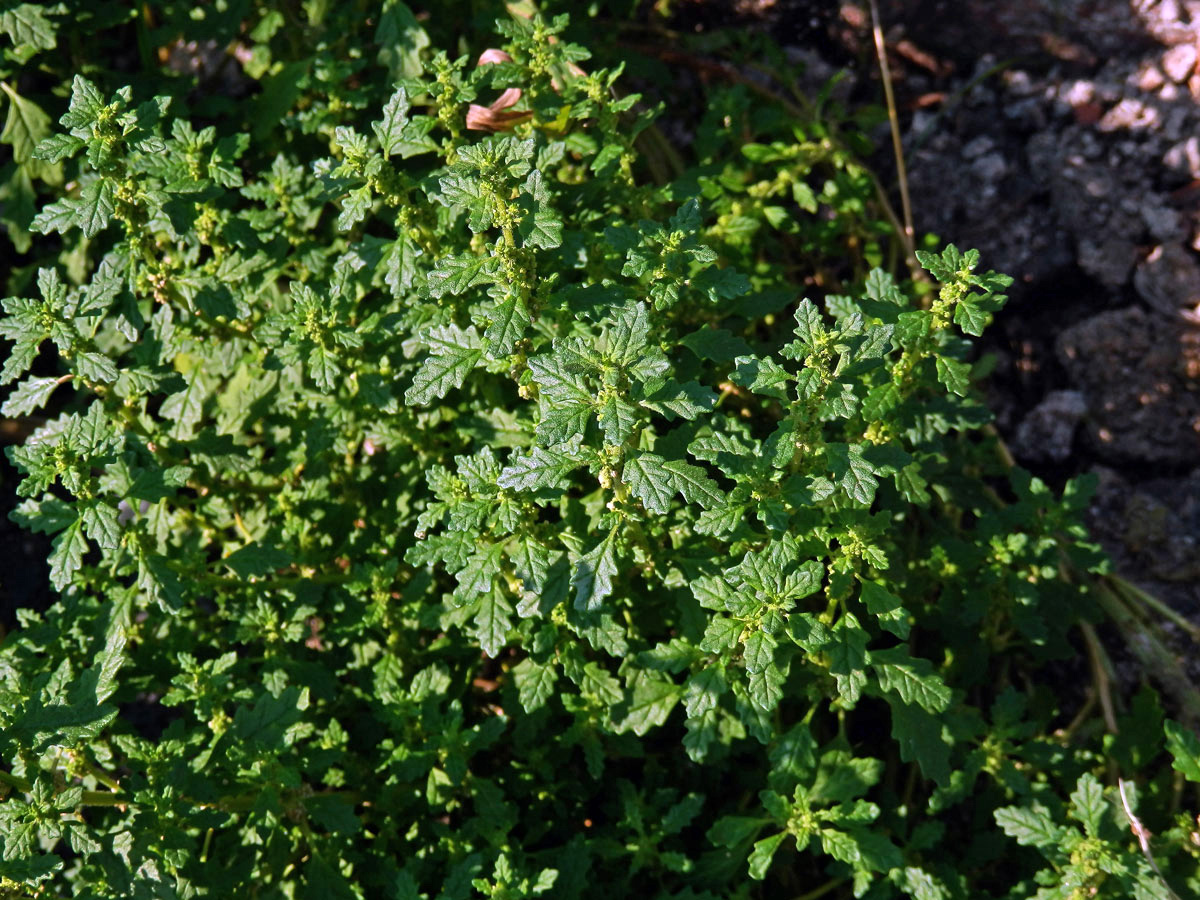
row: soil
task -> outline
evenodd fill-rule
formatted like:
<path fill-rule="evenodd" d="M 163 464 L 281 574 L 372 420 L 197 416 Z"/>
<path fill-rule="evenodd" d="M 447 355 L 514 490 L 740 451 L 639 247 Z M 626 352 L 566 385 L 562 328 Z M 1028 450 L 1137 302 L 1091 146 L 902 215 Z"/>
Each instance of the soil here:
<path fill-rule="evenodd" d="M 1200 617 L 1200 240 L 1200 2 L 1157 0 L 893 0 L 881 6 L 897 85 L 916 228 L 981 250 L 988 265 L 1016 277 L 1010 301 L 986 342 L 999 361 L 990 388 L 999 428 L 1020 463 L 1054 481 L 1089 470 L 1101 476 L 1089 523 L 1123 575 L 1193 618 Z M 864 18 L 864 10 L 845 3 L 842 21 Z"/>
<path fill-rule="evenodd" d="M 26 531 L 9 519 L 9 514 L 19 501 L 14 492 L 20 475 L 3 452 L 3 445 L 21 441 L 25 435 L 17 433 L 16 423 L 0 420 L 0 639 L 17 624 L 16 610 L 25 608 L 41 612 L 49 607 L 54 597 L 50 588 L 47 560 L 52 545 L 47 536 Z"/>

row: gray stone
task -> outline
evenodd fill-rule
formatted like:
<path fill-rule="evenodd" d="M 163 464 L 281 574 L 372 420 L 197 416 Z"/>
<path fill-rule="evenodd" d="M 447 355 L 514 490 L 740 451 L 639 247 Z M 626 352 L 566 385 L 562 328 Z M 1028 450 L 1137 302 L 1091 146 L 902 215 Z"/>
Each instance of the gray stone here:
<path fill-rule="evenodd" d="M 1071 456 L 1075 432 L 1079 424 L 1088 413 L 1087 401 L 1081 392 L 1073 390 L 1051 391 L 1019 424 L 1014 437 L 1013 450 L 1020 459 L 1039 462 L 1060 462 Z"/>
<path fill-rule="evenodd" d="M 1007 174 L 1008 167 L 1003 156 L 998 153 L 990 153 L 973 161 L 970 168 L 973 174 L 985 182 L 992 183 L 1000 181 Z"/>
<path fill-rule="evenodd" d="M 995 146 L 995 142 L 987 135 L 980 135 L 969 142 L 963 147 L 962 152 L 963 157 L 969 160 L 982 156 L 992 150 Z"/>
<path fill-rule="evenodd" d="M 1078 262 L 1083 270 L 1102 284 L 1111 288 L 1125 286 L 1134 263 L 1135 248 L 1132 242 L 1118 237 L 1111 237 L 1099 244 L 1089 240 L 1081 240 L 1078 247 Z"/>
<path fill-rule="evenodd" d="M 1181 307 L 1194 306 L 1200 301 L 1200 264 L 1193 253 L 1177 242 L 1156 246 L 1138 266 L 1133 279 L 1135 288 L 1141 298 L 1154 310 L 1170 315 L 1176 314 Z"/>

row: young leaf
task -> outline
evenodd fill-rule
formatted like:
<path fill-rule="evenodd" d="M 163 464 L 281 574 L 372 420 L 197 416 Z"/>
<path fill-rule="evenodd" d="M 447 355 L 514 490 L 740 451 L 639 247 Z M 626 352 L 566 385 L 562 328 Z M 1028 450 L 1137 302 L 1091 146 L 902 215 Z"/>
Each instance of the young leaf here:
<path fill-rule="evenodd" d="M 748 860 L 749 874 L 751 878 L 760 881 L 765 878 L 775 853 L 783 841 L 787 836 L 787 832 L 781 832 L 758 841 L 754 845 Z"/>

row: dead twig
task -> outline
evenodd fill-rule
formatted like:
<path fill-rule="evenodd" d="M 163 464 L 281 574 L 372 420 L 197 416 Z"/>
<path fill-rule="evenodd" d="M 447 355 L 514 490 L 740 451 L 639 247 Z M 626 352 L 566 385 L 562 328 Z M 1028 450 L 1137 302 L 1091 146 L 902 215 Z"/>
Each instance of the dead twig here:
<path fill-rule="evenodd" d="M 881 74 L 892 137 L 893 147 L 897 168 L 897 177 L 902 209 L 904 241 L 911 268 L 916 267 L 915 252 L 915 237 L 905 161 L 898 116 L 879 12 L 877 0 L 869 0 L 872 20 L 872 30 Z"/>
<path fill-rule="evenodd" d="M 1122 779 L 1118 778 L 1119 793 L 1125 814 L 1130 824 L 1131 830 L 1138 840 L 1142 852 L 1172 900 L 1179 900 L 1178 896 L 1170 887 L 1158 866 L 1152 852 L 1149 844 L 1151 833 L 1134 813 L 1126 794 L 1126 782 Z"/>
<path fill-rule="evenodd" d="M 1108 731 L 1114 735 L 1119 733 L 1111 691 L 1112 675 L 1107 657 L 1091 624 L 1084 622 L 1080 626 L 1086 645 L 1096 691 Z"/>

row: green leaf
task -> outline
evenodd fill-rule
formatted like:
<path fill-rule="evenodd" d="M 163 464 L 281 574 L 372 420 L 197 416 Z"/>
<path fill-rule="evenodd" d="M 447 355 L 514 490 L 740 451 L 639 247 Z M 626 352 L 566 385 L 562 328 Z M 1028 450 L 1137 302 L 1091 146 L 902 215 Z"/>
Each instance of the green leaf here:
<path fill-rule="evenodd" d="M 484 543 L 470 556 L 465 566 L 454 575 L 458 584 L 452 595 L 454 606 L 461 607 L 475 601 L 478 595 L 490 593 L 494 579 L 499 574 L 503 553 L 503 545 Z"/>
<path fill-rule="evenodd" d="M 427 284 L 430 295 L 435 298 L 440 298 L 448 294 L 452 296 L 460 295 L 475 286 L 495 282 L 499 271 L 499 257 L 487 256 L 479 256 L 472 253 L 467 253 L 462 255 L 445 257 L 438 261 L 435 267 L 427 273 Z"/>
<path fill-rule="evenodd" d="M 394 299 L 402 299 L 412 289 L 416 279 L 418 260 L 423 251 L 409 237 L 401 236 L 387 246 L 381 259 L 380 267 L 384 274 L 384 279 Z"/>
<path fill-rule="evenodd" d="M 265 748 L 274 748 L 284 744 L 284 734 L 289 727 L 300 721 L 302 712 L 309 706 L 309 689 L 290 686 L 281 691 L 277 697 L 265 692 L 260 694 L 252 707 L 240 705 L 233 716 L 232 733 L 241 742 L 260 745 Z"/>
<path fill-rule="evenodd" d="M 771 712 L 779 703 L 783 697 L 782 687 L 784 680 L 784 674 L 774 665 L 768 665 L 760 671 L 750 673 L 748 681 L 748 694 L 753 704 L 760 710 L 764 712 Z"/>
<path fill-rule="evenodd" d="M 1063 838 L 1063 829 L 1054 823 L 1043 807 L 1036 806 L 1033 808 L 1005 807 L 995 810 L 994 817 L 998 825 L 1010 836 L 1022 845 L 1048 849 L 1057 847 Z"/>
<path fill-rule="evenodd" d="M 67 198 L 56 202 L 45 205 L 32 221 L 30 227 L 32 231 L 42 234 L 49 234 L 53 232 L 66 233 L 78 223 L 78 201 Z"/>
<path fill-rule="evenodd" d="M 940 282 L 949 283 L 954 281 L 961 262 L 961 255 L 954 245 L 950 243 L 940 255 L 932 252 L 919 250 L 915 252 L 918 262 Z"/>
<path fill-rule="evenodd" d="M 739 356 L 749 355 L 751 348 L 741 337 L 733 335 L 728 330 L 705 327 L 680 338 L 680 343 L 700 358 L 716 362 L 727 362 Z"/>
<path fill-rule="evenodd" d="M 716 611 L 724 611 L 730 608 L 735 599 L 736 594 L 724 576 L 701 576 L 690 581 L 689 586 L 698 603 L 704 608 Z"/>
<path fill-rule="evenodd" d="M 950 391 L 960 396 L 966 396 L 970 388 L 970 366 L 960 361 L 946 357 L 939 356 L 936 361 L 937 379 Z"/>
<path fill-rule="evenodd" d="M 525 194 L 522 198 L 526 213 L 517 224 L 517 232 L 523 247 L 535 247 L 543 249 L 554 249 L 562 244 L 563 225 L 561 217 L 548 204 L 548 193 L 542 186 L 542 173 L 535 169 L 531 171 L 524 187 Z M 537 198 L 535 203 L 528 203 L 530 197 Z"/>
<path fill-rule="evenodd" d="M 991 314 L 970 298 L 965 298 L 955 306 L 953 317 L 955 322 L 959 325 L 965 333 L 976 336 L 981 336 L 991 322 Z"/>
<path fill-rule="evenodd" d="M 830 630 L 830 641 L 824 646 L 829 658 L 829 672 L 835 676 L 838 693 L 847 704 L 853 705 L 857 702 L 867 681 L 866 668 L 868 656 L 865 650 L 870 637 L 853 614 L 846 612 Z"/>
<path fill-rule="evenodd" d="M 901 759 L 906 762 L 917 762 L 925 776 L 940 785 L 946 785 L 950 778 L 949 758 L 951 748 L 944 737 L 941 720 L 919 708 L 887 697 L 892 714 L 892 734 L 900 747 Z"/>
<path fill-rule="evenodd" d="M 639 358 L 647 344 L 647 340 L 650 328 L 647 304 L 638 302 L 621 307 L 612 324 L 606 331 L 607 342 L 608 346 L 606 356 L 619 366 L 628 366 Z"/>
<path fill-rule="evenodd" d="M 787 385 L 793 380 L 793 376 L 771 359 L 748 356 L 740 356 L 735 359 L 736 370 L 729 376 L 731 381 L 756 393 L 782 400 L 788 400 Z"/>
<path fill-rule="evenodd" d="M 280 548 L 253 542 L 240 548 L 222 560 L 222 564 L 226 566 L 241 579 L 249 580 L 268 575 L 288 566 L 292 561 L 291 555 Z"/>
<path fill-rule="evenodd" d="M 158 555 L 145 555 L 139 561 L 138 588 L 151 596 L 162 610 L 169 613 L 177 612 L 182 608 L 183 598 L 183 587 L 178 575 L 168 566 L 165 559 Z"/>
<path fill-rule="evenodd" d="M 819 835 L 822 848 L 827 855 L 842 862 L 853 864 L 859 863 L 861 858 L 858 843 L 854 837 L 842 831 L 827 828 L 821 830 Z"/>
<path fill-rule="evenodd" d="M 583 460 L 566 452 L 538 447 L 533 447 L 526 456 L 514 456 L 500 474 L 498 481 L 500 487 L 511 490 L 532 491 L 542 489 L 559 487 L 566 475 L 583 464 Z"/>
<path fill-rule="evenodd" d="M 511 618 L 513 607 L 498 585 L 493 585 L 492 589 L 481 595 L 478 609 L 474 618 L 474 634 L 485 654 L 490 657 L 496 658 L 507 642 L 508 634 L 512 627 Z"/>
<path fill-rule="evenodd" d="M 660 413 L 670 421 L 679 418 L 693 420 L 713 409 L 717 401 L 717 395 L 710 389 L 694 381 L 689 381 L 681 384 L 672 378 L 664 379 L 661 385 L 644 397 L 640 405 Z"/>
<path fill-rule="evenodd" d="M 593 611 L 601 608 L 604 599 L 613 592 L 613 579 L 618 573 L 615 547 L 617 531 L 615 527 L 590 550 L 579 558 L 572 576 L 572 584 L 576 592 L 574 603 L 576 610 Z"/>
<path fill-rule="evenodd" d="M 1200 783 L 1200 739 L 1195 732 L 1176 722 L 1168 720 L 1163 723 L 1166 740 L 1166 747 L 1172 758 L 1172 766 L 1188 780 Z"/>
<path fill-rule="evenodd" d="M 395 81 L 401 78 L 418 78 L 423 73 L 424 67 L 421 58 L 421 51 L 430 45 L 430 39 L 408 5 L 398 0 L 389 0 L 380 15 L 374 37 L 379 49 L 376 60 L 390 71 L 390 80 Z"/>
<path fill-rule="evenodd" d="M 10 39 L 16 47 L 27 45 L 40 50 L 50 50 L 56 46 L 56 26 L 46 17 L 46 13 L 54 10 L 36 4 L 19 3 L 6 4 L 7 8 L 0 11 L 0 28 Z"/>
<path fill-rule="evenodd" d="M 631 730 L 637 736 L 643 736 L 652 728 L 663 724 L 678 701 L 682 692 L 680 687 L 672 682 L 664 679 L 647 670 L 636 670 L 628 682 L 629 700 L 624 716 L 615 726 L 618 733 Z"/>
<path fill-rule="evenodd" d="M 606 397 L 601 397 L 597 413 L 598 422 L 603 430 L 606 443 L 613 446 L 620 446 L 631 433 L 636 420 L 636 412 L 633 406 L 614 393 Z"/>
<path fill-rule="evenodd" d="M 32 153 L 33 158 L 54 164 L 72 156 L 86 145 L 84 141 L 72 135 L 66 134 L 52 134 L 39 142 Z"/>
<path fill-rule="evenodd" d="M 116 208 L 115 199 L 115 189 L 113 183 L 106 179 L 98 179 L 89 182 L 81 189 L 75 210 L 73 223 L 81 229 L 86 238 L 92 238 L 107 226 Z"/>
<path fill-rule="evenodd" d="M 345 797 L 332 794 L 320 794 L 304 798 L 304 809 L 311 820 L 326 833 L 352 835 L 361 830 L 362 823 L 355 813 L 353 801 Z"/>
<path fill-rule="evenodd" d="M 117 509 L 100 500 L 94 499 L 80 503 L 81 519 L 88 535 L 102 550 L 116 550 L 120 542 L 120 528 Z"/>
<path fill-rule="evenodd" d="M 94 84 L 77 73 L 73 78 L 71 98 L 69 104 L 68 112 L 60 118 L 60 124 L 70 129 L 84 129 L 96 123 L 105 108 L 105 104 L 102 96 Z"/>
<path fill-rule="evenodd" d="M 664 468 L 665 459 L 654 454 L 642 452 L 634 454 L 627 460 L 622 470 L 622 478 L 628 485 L 632 494 L 640 500 L 648 511 L 664 514 L 668 512 L 674 492 L 669 475 Z"/>
<path fill-rule="evenodd" d="M 691 676 L 686 683 L 684 697 L 685 710 L 689 718 L 701 716 L 717 708 L 720 698 L 725 692 L 727 688 L 723 670 L 719 665 L 711 664 Z"/>
<path fill-rule="evenodd" d="M 586 399 L 558 406 L 548 406 L 543 402 L 542 415 L 536 429 L 536 438 L 541 445 L 551 446 L 572 443 L 583 435 L 594 414 L 590 401 Z"/>
<path fill-rule="evenodd" d="M 9 106 L 4 128 L 0 135 L 0 142 L 11 145 L 14 162 L 26 168 L 30 175 L 45 180 L 58 181 L 62 174 L 54 162 L 41 160 L 35 156 L 35 150 L 41 142 L 49 136 L 51 131 L 51 120 L 40 107 L 18 94 L 5 82 L 0 82 L 0 86 L 8 96 Z M 4 14 L 0 12 L 0 23 Z"/>
<path fill-rule="evenodd" d="M 747 671 L 752 674 L 761 672 L 773 663 L 774 653 L 776 642 L 773 636 L 761 630 L 752 633 L 746 640 L 744 646 L 743 658 Z"/>
<path fill-rule="evenodd" d="M 904 647 L 895 647 L 871 652 L 871 662 L 883 690 L 895 692 L 907 703 L 914 704 L 931 713 L 943 712 L 948 708 L 952 697 L 951 692 L 939 676 L 934 673 L 932 664 L 928 660 L 911 657 Z"/>
<path fill-rule="evenodd" d="M 511 353 L 516 342 L 523 338 L 529 326 L 530 317 L 528 309 L 519 290 L 512 290 L 507 292 L 502 300 L 498 302 L 490 314 L 490 323 L 484 334 L 489 359 L 497 359 Z"/>
<path fill-rule="evenodd" d="M 538 663 L 527 657 L 510 671 L 518 691 L 518 696 L 524 710 L 528 713 L 532 713 L 541 708 L 553 694 L 558 675 L 553 665 Z"/>
<path fill-rule="evenodd" d="M 74 369 L 86 382 L 108 384 L 117 380 L 120 372 L 112 360 L 100 353 L 89 351 L 78 351 L 72 361 Z"/>
<path fill-rule="evenodd" d="M 691 287 L 704 295 L 709 302 L 716 303 L 723 300 L 732 300 L 748 292 L 751 286 L 750 281 L 742 274 L 730 268 L 708 268 L 697 273 L 691 280 Z"/>
<path fill-rule="evenodd" d="M 794 333 L 807 353 L 811 352 L 823 338 L 826 332 L 820 313 L 816 306 L 809 299 L 802 299 L 795 312 L 796 327 Z"/>
<path fill-rule="evenodd" d="M 385 157 L 392 156 L 403 140 L 403 129 L 408 123 L 409 100 L 406 89 L 402 87 L 397 89 L 383 108 L 381 120 L 371 124 Z"/>
<path fill-rule="evenodd" d="M 740 845 L 753 839 L 769 821 L 763 818 L 742 816 L 724 816 L 716 821 L 709 829 L 706 834 L 707 839 L 715 846 L 733 849 Z"/>
<path fill-rule="evenodd" d="M 58 378 L 28 378 L 15 388 L 0 409 L 0 414 L 7 416 L 16 417 L 26 415 L 45 405 L 52 393 L 61 382 Z"/>
<path fill-rule="evenodd" d="M 370 186 L 363 186 L 350 191 L 341 200 L 342 209 L 336 221 L 336 226 L 339 231 L 349 231 L 357 224 L 365 219 L 371 211 L 373 202 L 373 194 Z"/>
<path fill-rule="evenodd" d="M 877 582 L 861 580 L 861 597 L 869 612 L 877 618 L 881 627 L 903 640 L 910 634 L 909 613 L 902 605 L 901 600 L 893 595 Z"/>
<path fill-rule="evenodd" d="M 831 443 L 827 447 L 831 473 L 839 482 L 843 490 L 851 499 L 863 504 L 872 504 L 879 481 L 875 478 L 876 468 L 863 457 L 861 448 L 856 445 L 836 444 Z"/>
<path fill-rule="evenodd" d="M 323 346 L 314 346 L 307 357 L 307 370 L 317 387 L 327 394 L 334 393 L 336 389 L 340 372 L 340 368 L 337 356 L 332 350 Z"/>
<path fill-rule="evenodd" d="M 464 330 L 452 325 L 432 327 L 424 337 L 430 352 L 413 378 L 412 384 L 406 392 L 405 401 L 408 405 L 423 406 L 443 397 L 452 389 L 461 387 L 467 376 L 483 356 L 479 336 L 473 325 Z"/>
<path fill-rule="evenodd" d="M 208 387 L 198 370 L 194 370 L 185 377 L 185 388 L 165 398 L 159 410 L 159 416 L 171 423 L 169 431 L 172 437 L 178 440 L 186 440 L 192 437 L 196 426 L 203 416 L 204 403 L 209 393 Z"/>
<path fill-rule="evenodd" d="M 51 583 L 58 592 L 64 590 L 70 583 L 73 575 L 82 565 L 83 557 L 89 547 L 83 532 L 83 519 L 77 519 L 55 538 L 49 559 Z"/>
<path fill-rule="evenodd" d="M 899 405 L 901 398 L 898 386 L 890 381 L 884 384 L 878 385 L 869 391 L 861 406 L 863 419 L 869 422 L 883 421 Z"/>
<path fill-rule="evenodd" d="M 709 621 L 700 644 L 701 649 L 711 653 L 720 653 L 732 649 L 738 642 L 742 629 L 742 625 L 740 621 L 723 616 L 714 616 Z"/>
<path fill-rule="evenodd" d="M 1071 815 L 1083 824 L 1087 834 L 1091 837 L 1097 836 L 1100 830 L 1102 821 L 1108 809 L 1108 805 L 1103 796 L 1103 789 L 1100 783 L 1091 773 L 1086 773 L 1079 778 L 1075 791 L 1070 796 L 1072 806 Z"/>
<path fill-rule="evenodd" d="M 751 878 L 760 881 L 764 879 L 770 867 L 774 855 L 786 836 L 788 832 L 781 832 L 758 841 L 754 845 L 748 859 L 749 874 Z"/>
<path fill-rule="evenodd" d="M 95 739 L 117 717 L 117 709 L 108 705 L 100 705 L 87 698 L 81 698 L 69 703 L 31 704 L 6 727 L 5 737 L 28 747 L 35 753 L 42 753 L 51 745 L 70 748 L 85 744 Z"/>

